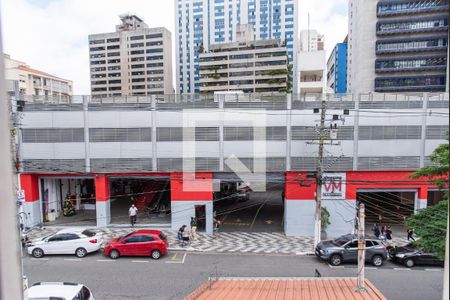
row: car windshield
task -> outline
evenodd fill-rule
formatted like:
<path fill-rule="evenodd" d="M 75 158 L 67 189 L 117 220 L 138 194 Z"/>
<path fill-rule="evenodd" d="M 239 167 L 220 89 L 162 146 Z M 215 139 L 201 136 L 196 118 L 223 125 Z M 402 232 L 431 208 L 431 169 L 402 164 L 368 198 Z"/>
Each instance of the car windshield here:
<path fill-rule="evenodd" d="M 123 240 L 132 234 L 134 232 L 132 232 L 119 238 L 118 241 L 122 241 Z"/>
<path fill-rule="evenodd" d="M 49 238 L 55 234 L 51 234 L 49 235 L 48 235 L 44 237 L 41 239 L 42 241 L 48 238 Z"/>
<path fill-rule="evenodd" d="M 346 237 L 342 236 L 342 237 L 337 238 L 331 242 L 334 242 L 332 243 L 338 246 L 342 246 L 348 242 L 350 240 Z"/>

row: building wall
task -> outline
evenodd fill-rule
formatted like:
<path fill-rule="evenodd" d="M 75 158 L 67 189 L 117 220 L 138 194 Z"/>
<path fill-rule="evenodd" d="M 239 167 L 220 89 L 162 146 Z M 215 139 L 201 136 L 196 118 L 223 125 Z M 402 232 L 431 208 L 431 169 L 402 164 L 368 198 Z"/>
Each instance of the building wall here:
<path fill-rule="evenodd" d="M 277 40 L 271 40 L 261 41 L 248 41 L 236 43 L 218 44 L 211 47 L 214 52 L 200 54 L 199 72 L 200 78 L 200 91 L 210 93 L 217 91 L 230 91 L 235 90 L 249 93 L 262 92 L 287 92 L 288 69 L 287 64 L 288 60 L 286 47 L 279 46 Z"/>
<path fill-rule="evenodd" d="M 445 90 L 446 84 L 447 55 L 448 43 L 448 1 L 439 1 L 423 3 L 417 0 L 405 0 L 392 2 L 372 0 L 356 1 L 351 0 L 349 4 L 348 67 L 348 87 L 350 93 L 383 92 L 441 92 Z"/>
<path fill-rule="evenodd" d="M 73 92 L 72 91 L 73 85 L 72 81 L 60 78 L 42 71 L 31 68 L 24 62 L 12 59 L 9 55 L 4 54 L 5 70 L 5 77 L 7 81 L 14 82 L 14 81 L 18 82 L 18 91 L 22 98 L 28 101 L 39 100 L 69 102 Z M 8 91 L 14 93 L 15 91 L 12 84 Z"/>
<path fill-rule="evenodd" d="M 327 66 L 327 86 L 335 93 L 343 94 L 347 92 L 347 43 L 338 43 L 334 48 L 328 59 Z"/>
<path fill-rule="evenodd" d="M 324 49 L 319 51 L 303 51 L 298 53 L 298 81 L 298 89 L 297 93 L 302 95 L 307 94 L 320 94 L 325 93 L 326 89 L 326 58 Z"/>
<path fill-rule="evenodd" d="M 75 172 L 105 172 L 131 170 L 150 171 L 182 171 L 182 162 L 189 145 L 195 146 L 196 166 L 199 171 L 220 171 L 229 168 L 224 162 L 232 153 L 252 167 L 253 163 L 264 157 L 270 171 L 301 170 L 316 170 L 316 145 L 310 143 L 318 138 L 314 127 L 319 116 L 313 113 L 313 108 L 319 107 L 320 102 L 294 97 L 289 97 L 268 103 L 255 96 L 256 101 L 240 103 L 215 101 L 213 96 L 208 103 L 209 108 L 180 110 L 180 102 L 169 108 L 165 102 L 147 106 L 130 104 L 121 103 L 98 106 L 73 107 L 74 111 L 60 111 L 57 105 L 25 106 L 22 119 L 20 153 L 23 171 L 55 172 L 71 170 Z M 429 164 L 428 157 L 438 144 L 445 143 L 445 135 L 448 129 L 448 118 L 441 114 L 448 112 L 448 94 L 415 96 L 400 100 L 405 95 L 371 94 L 371 98 L 355 102 L 352 96 L 332 98 L 327 103 L 327 115 L 337 114 L 345 117 L 345 122 L 337 121 L 339 146 L 328 147 L 325 159 L 331 170 L 383 170 L 414 169 Z M 183 143 L 183 128 L 193 128 L 193 137 Z M 254 141 L 262 131 L 265 135 L 261 141 Z M 343 108 L 350 108 L 349 115 L 343 115 Z M 270 103 L 269 110 L 262 109 Z"/>
<path fill-rule="evenodd" d="M 260 0 L 256 1 L 242 0 L 235 1 L 229 0 L 220 1 L 204 0 L 191 2 L 186 0 L 179 0 L 175 2 L 176 15 L 175 26 L 177 35 L 176 42 L 176 65 L 177 93 L 184 94 L 199 92 L 200 88 L 199 81 L 198 62 L 199 50 L 202 46 L 205 51 L 209 51 L 210 44 L 232 42 L 236 42 L 236 30 L 237 24 L 252 24 L 255 40 L 276 38 L 281 43 L 286 40 L 288 51 L 289 61 L 293 68 L 293 74 L 296 74 L 296 65 L 298 26 L 298 0 Z"/>
<path fill-rule="evenodd" d="M 316 31 L 318 30 L 301 30 L 300 32 L 299 47 L 299 51 L 307 52 L 312 51 L 317 51 L 324 50 L 324 35 L 321 34 Z"/>

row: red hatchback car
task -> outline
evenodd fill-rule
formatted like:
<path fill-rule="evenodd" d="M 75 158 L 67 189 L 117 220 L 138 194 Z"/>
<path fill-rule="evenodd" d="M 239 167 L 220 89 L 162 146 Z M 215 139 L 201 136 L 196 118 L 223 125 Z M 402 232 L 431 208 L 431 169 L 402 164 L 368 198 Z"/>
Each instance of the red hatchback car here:
<path fill-rule="evenodd" d="M 140 230 L 137 230 L 126 235 L 112 240 L 103 244 L 102 247 L 105 255 L 106 255 L 113 259 L 117 259 L 120 256 L 150 256 L 154 259 L 158 259 L 167 253 L 168 246 L 167 236 L 162 232 L 158 230 L 151 230 L 144 229 Z"/>

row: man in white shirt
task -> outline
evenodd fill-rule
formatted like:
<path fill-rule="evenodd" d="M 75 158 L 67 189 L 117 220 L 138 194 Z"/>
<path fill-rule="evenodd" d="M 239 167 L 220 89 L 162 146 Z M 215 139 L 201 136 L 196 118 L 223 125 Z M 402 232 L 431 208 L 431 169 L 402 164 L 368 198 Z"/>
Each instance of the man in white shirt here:
<path fill-rule="evenodd" d="M 131 226 L 134 227 L 135 222 L 136 224 L 136 219 L 138 210 L 133 203 L 129 209 L 129 212 L 128 213 L 130 218 Z"/>

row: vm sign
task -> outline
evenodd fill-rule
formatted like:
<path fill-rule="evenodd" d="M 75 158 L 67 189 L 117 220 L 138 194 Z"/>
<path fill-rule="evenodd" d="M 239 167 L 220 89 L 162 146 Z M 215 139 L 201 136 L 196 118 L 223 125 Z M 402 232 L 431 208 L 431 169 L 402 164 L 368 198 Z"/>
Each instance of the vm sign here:
<path fill-rule="evenodd" d="M 346 173 L 324 173 L 322 183 L 322 196 L 321 194 L 323 200 L 345 200 L 346 184 Z"/>

